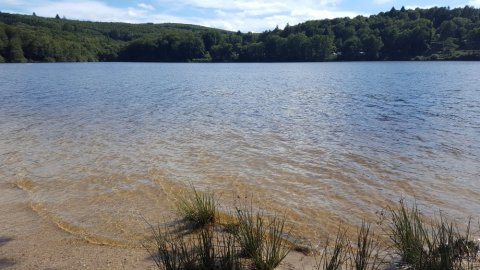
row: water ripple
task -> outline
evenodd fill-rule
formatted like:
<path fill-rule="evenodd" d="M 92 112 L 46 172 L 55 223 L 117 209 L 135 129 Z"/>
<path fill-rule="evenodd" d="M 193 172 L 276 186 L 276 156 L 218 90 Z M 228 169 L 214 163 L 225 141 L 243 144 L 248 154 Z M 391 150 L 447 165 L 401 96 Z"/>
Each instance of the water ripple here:
<path fill-rule="evenodd" d="M 480 210 L 479 194 L 480 154 L 480 63 L 346 63 L 300 64 L 126 64 L 121 63 L 4 65 L 0 71 L 0 180 L 15 183 L 28 179 L 31 199 L 45 213 L 80 231 L 115 239 L 128 238 L 125 227 L 115 216 L 125 218 L 132 209 L 143 209 L 155 218 L 154 211 L 144 205 L 164 204 L 164 198 L 156 202 L 152 183 L 162 183 L 163 187 L 193 183 L 201 188 L 212 188 L 220 192 L 252 195 L 272 210 L 290 209 L 291 218 L 299 223 L 299 228 L 325 230 L 321 225 L 339 218 L 356 225 L 364 217 L 375 220 L 375 212 L 388 202 L 404 197 L 414 197 L 435 207 L 447 208 L 456 216 L 476 215 Z"/>

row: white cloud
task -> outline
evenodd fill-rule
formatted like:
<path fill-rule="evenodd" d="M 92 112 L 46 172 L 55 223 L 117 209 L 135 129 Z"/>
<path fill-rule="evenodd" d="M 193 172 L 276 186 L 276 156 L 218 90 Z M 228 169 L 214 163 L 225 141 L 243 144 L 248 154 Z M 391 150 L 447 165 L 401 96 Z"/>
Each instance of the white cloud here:
<path fill-rule="evenodd" d="M 435 6 L 430 5 L 420 6 L 408 5 L 410 6 L 405 6 L 405 8 L 409 10 L 410 9 L 414 10 L 414 9 L 418 8 L 423 9 L 428 9 L 433 7 Z"/>
<path fill-rule="evenodd" d="M 473 0 L 469 2 L 469 5 L 474 6 L 478 8 L 480 8 L 480 0 Z"/>
<path fill-rule="evenodd" d="M 147 10 L 140 8 L 135 8 L 131 7 L 127 8 L 119 8 L 110 6 L 102 2 L 92 0 L 70 1 L 63 1 L 56 2 L 50 1 L 31 1 L 26 12 L 30 13 L 33 12 L 40 16 L 52 17 L 58 14 L 66 17 L 70 19 L 75 19 L 97 21 L 112 21 L 141 22 L 148 18 Z"/>
<path fill-rule="evenodd" d="M 239 30 L 243 32 L 252 31 L 261 31 L 275 28 L 278 24 L 281 28 L 288 23 L 291 25 L 297 24 L 308 20 L 328 18 L 347 17 L 355 17 L 358 13 L 338 11 L 314 10 L 303 8 L 292 9 L 291 13 L 279 14 L 273 14 L 261 17 L 249 16 L 244 12 L 217 12 L 217 18 L 213 19 L 199 19 L 196 23 L 207 26 L 220 28 L 234 31 Z"/>
<path fill-rule="evenodd" d="M 295 24 L 308 20 L 341 17 L 352 17 L 360 14 L 356 12 L 336 10 L 336 6 L 343 0 L 266 0 L 262 1 L 254 0 L 179 0 L 158 0 L 160 4 L 173 5 L 178 9 L 186 7 L 204 9 L 213 9 L 216 16 L 210 19 L 202 18 L 197 18 L 196 22 L 206 26 L 222 28 L 229 30 L 254 31 L 262 31 L 268 29 L 272 29 L 278 25 L 282 27 L 288 23 Z"/>
<path fill-rule="evenodd" d="M 378 5 L 389 4 L 387 3 L 391 3 L 395 0 L 374 0 L 373 2 Z"/>
<path fill-rule="evenodd" d="M 343 0 L 283 0 L 285 1 L 277 0 L 266 0 L 262 1 L 254 0 L 225 0 L 221 1 L 217 0 L 182 0 L 178 1 L 172 0 L 159 0 L 160 3 L 174 4 L 182 6 L 189 6 L 199 8 L 230 10 L 241 10 L 245 11 L 258 10 L 280 10 L 287 10 L 297 6 L 314 8 L 323 7 L 334 6 Z"/>
<path fill-rule="evenodd" d="M 27 14 L 34 12 L 40 16 L 53 17 L 57 14 L 72 19 L 119 22 L 142 23 L 148 22 L 161 23 L 170 22 L 195 24 L 235 31 L 240 30 L 244 32 L 252 31 L 257 32 L 272 29 L 276 26 L 284 27 L 287 23 L 291 25 L 309 20 L 340 17 L 354 17 L 360 13 L 338 10 L 337 5 L 343 0 L 222 0 L 157 0 L 157 4 L 140 2 L 129 7 L 115 7 L 101 0 L 32 0 L 18 4 L 21 0 L 0 0 L 0 3 L 8 3 L 9 8 Z M 184 15 L 186 10 L 190 11 L 188 15 Z M 163 8 L 155 8 L 156 4 Z"/>
<path fill-rule="evenodd" d="M 155 10 L 155 8 L 151 5 L 143 3 L 141 3 L 137 5 L 138 7 L 144 9 L 153 11 L 151 10 Z"/>
<path fill-rule="evenodd" d="M 24 1 L 22 0 L 0 0 L 0 4 L 3 5 L 15 5 L 24 4 Z"/>

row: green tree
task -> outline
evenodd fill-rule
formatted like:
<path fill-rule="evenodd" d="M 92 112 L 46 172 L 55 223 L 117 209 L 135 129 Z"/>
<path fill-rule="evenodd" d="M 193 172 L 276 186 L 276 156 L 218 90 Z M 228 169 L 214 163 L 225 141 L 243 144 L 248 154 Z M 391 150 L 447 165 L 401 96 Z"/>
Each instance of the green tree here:
<path fill-rule="evenodd" d="M 220 36 L 218 32 L 214 31 L 208 31 L 202 34 L 202 38 L 204 43 L 204 46 L 207 51 L 214 45 L 215 45 L 219 42 L 220 38 Z"/>
<path fill-rule="evenodd" d="M 308 21 L 292 26 L 287 24 L 283 30 L 278 28 L 260 33 L 231 32 L 222 30 L 191 25 L 169 23 L 165 24 L 139 24 L 87 22 L 56 18 L 47 18 L 16 14 L 0 13 L 0 55 L 6 62 L 43 61 L 188 61 L 199 58 L 210 59 L 214 61 L 321 61 L 332 58 L 333 52 L 344 53 L 336 58 L 340 60 L 410 59 L 420 57 L 427 60 L 433 54 L 450 59 L 480 59 L 480 55 L 475 51 L 480 51 L 480 9 L 469 7 L 452 9 L 439 7 L 434 8 L 409 10 L 392 8 L 389 12 L 384 12 L 367 17 L 343 18 Z"/>
<path fill-rule="evenodd" d="M 443 51 L 445 54 L 449 54 L 449 55 L 453 54 L 453 53 L 459 46 L 457 43 L 457 39 L 450 37 L 443 41 Z"/>
<path fill-rule="evenodd" d="M 307 36 L 303 33 L 296 33 L 298 34 L 293 34 L 289 36 L 288 36 L 287 40 L 288 48 L 288 59 L 292 61 L 305 61 L 307 57 L 311 54 L 309 53 L 310 47 L 310 42 Z"/>
<path fill-rule="evenodd" d="M 329 58 L 330 56 L 334 51 L 334 49 L 333 38 L 329 36 L 325 35 L 314 35 L 311 39 L 312 56 L 312 60 L 319 61 L 323 61 Z"/>
<path fill-rule="evenodd" d="M 182 60 L 186 59 L 190 60 L 203 57 L 205 53 L 205 47 L 202 39 L 193 35 L 188 35 L 182 39 L 178 46 L 178 50 L 179 56 L 178 60 Z"/>
<path fill-rule="evenodd" d="M 468 41 L 468 48 L 471 49 L 480 49 L 480 27 L 477 27 L 468 33 L 467 37 Z"/>
<path fill-rule="evenodd" d="M 224 43 L 216 45 L 215 45 L 211 48 L 210 52 L 213 61 L 229 61 L 236 60 L 238 59 L 238 55 L 233 49 L 233 45 L 228 43 Z"/>
<path fill-rule="evenodd" d="M 24 55 L 24 53 L 22 47 L 22 43 L 21 39 L 17 37 L 13 37 L 13 38 L 9 40 L 9 43 L 6 50 L 6 58 L 10 61 L 8 62 L 19 63 L 23 63 L 27 62 L 27 60 Z"/>
<path fill-rule="evenodd" d="M 342 58 L 345 59 L 350 60 L 354 60 L 360 58 L 362 54 L 362 45 L 360 39 L 355 36 L 345 41 L 343 46 L 342 49 Z"/>
<path fill-rule="evenodd" d="M 373 34 L 364 37 L 361 41 L 361 42 L 363 46 L 363 50 L 368 60 L 369 59 L 378 59 L 380 55 L 379 56 L 380 52 L 384 45 L 380 37 L 377 36 Z"/>
<path fill-rule="evenodd" d="M 0 23 L 0 55 L 3 55 L 5 52 L 5 48 L 7 47 L 8 43 L 8 37 L 5 31 L 5 27 L 4 25 Z"/>
<path fill-rule="evenodd" d="M 453 21 L 449 20 L 450 21 L 444 21 L 440 26 L 437 31 L 437 32 L 440 36 L 440 40 L 445 40 L 450 37 L 455 37 L 457 32 L 457 26 Z"/>
<path fill-rule="evenodd" d="M 263 43 L 262 42 L 258 42 L 256 43 L 251 43 L 247 45 L 242 48 L 242 52 L 240 56 L 240 60 L 245 61 L 263 61 L 265 57 L 265 47 Z"/>

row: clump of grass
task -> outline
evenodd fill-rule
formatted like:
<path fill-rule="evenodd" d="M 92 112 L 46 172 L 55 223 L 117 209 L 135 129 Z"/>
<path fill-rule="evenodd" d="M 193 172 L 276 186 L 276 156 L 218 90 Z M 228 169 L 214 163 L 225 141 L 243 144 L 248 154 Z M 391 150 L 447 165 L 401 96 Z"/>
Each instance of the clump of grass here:
<path fill-rule="evenodd" d="M 363 222 L 360 228 L 358 231 L 357 236 L 356 247 L 352 250 L 351 255 L 351 268 L 357 270 L 376 270 L 380 268 L 382 262 L 379 257 L 379 242 L 375 237 L 374 233 L 371 229 L 370 224 Z"/>
<path fill-rule="evenodd" d="M 202 269 L 208 269 L 215 265 L 216 249 L 214 242 L 213 230 L 210 228 L 206 228 L 201 230 L 199 238 L 199 243 L 197 251 L 199 259 L 199 263 Z"/>
<path fill-rule="evenodd" d="M 218 247 L 219 261 L 218 259 L 219 269 L 239 270 L 244 268 L 240 257 L 240 248 L 235 236 L 227 233 L 228 234 L 223 234 L 217 239 Z"/>
<path fill-rule="evenodd" d="M 197 261 L 198 255 L 191 251 L 195 250 L 193 243 L 187 240 L 184 235 L 178 236 L 173 232 L 166 230 L 162 230 L 161 226 L 155 227 L 151 226 L 154 242 L 154 249 L 146 248 L 148 250 L 158 269 L 169 270 L 194 269 Z"/>
<path fill-rule="evenodd" d="M 432 218 L 428 224 L 418 210 L 417 205 L 414 203 L 410 209 L 403 200 L 396 209 L 391 209 L 391 224 L 390 229 L 393 246 L 402 259 L 405 264 L 419 270 L 456 270 L 473 269 L 473 265 L 478 249 L 478 245 L 474 242 L 470 240 L 470 222 L 469 220 L 466 232 L 462 233 L 455 222 L 450 222 L 442 215 L 438 218 Z"/>
<path fill-rule="evenodd" d="M 349 252 L 349 242 L 346 236 L 346 230 L 340 225 L 337 232 L 333 245 L 331 243 L 331 239 L 327 238 L 324 248 L 319 257 L 315 255 L 315 269 L 320 270 L 336 270 L 341 269 L 347 262 Z"/>
<path fill-rule="evenodd" d="M 430 251 L 428 255 L 428 265 L 432 267 L 432 269 L 458 269 L 457 264 L 461 263 L 457 254 L 458 250 L 455 246 L 458 236 L 456 231 L 455 226 L 452 222 L 448 222 L 440 215 L 440 220 L 435 222 L 432 227 L 431 236 L 431 242 L 429 241 L 428 251 Z"/>
<path fill-rule="evenodd" d="M 267 270 L 276 268 L 290 252 L 290 248 L 285 241 L 283 237 L 285 236 L 285 219 L 283 218 L 274 217 L 270 222 L 268 226 L 268 233 L 267 237 L 264 242 L 261 257 L 254 258 L 254 263 L 258 269 L 263 269 Z"/>
<path fill-rule="evenodd" d="M 244 210 L 237 209 L 237 214 L 224 224 L 214 221 L 218 217 L 213 193 L 198 193 L 194 187 L 192 195 L 180 200 L 177 206 L 178 211 L 186 221 L 192 222 L 194 229 L 187 234 L 178 234 L 179 230 L 170 230 L 152 227 L 154 250 L 151 254 L 158 268 L 166 270 L 189 269 L 229 269 L 233 270 L 244 269 L 251 269 L 268 270 L 276 268 L 291 250 L 283 238 L 286 233 L 285 228 L 285 219 L 276 217 L 269 219 L 259 212 L 254 212 L 252 208 Z"/>
<path fill-rule="evenodd" d="M 467 225 L 467 227 L 463 234 L 461 232 L 456 223 L 447 221 L 442 214 L 440 218 L 432 222 L 429 251 L 427 259 L 428 264 L 425 266 L 431 269 L 442 269 L 467 270 L 474 269 L 474 262 L 479 249 L 479 245 L 470 239 L 470 219 Z"/>
<path fill-rule="evenodd" d="M 209 227 L 201 230 L 198 240 L 198 246 L 197 251 L 199 259 L 199 269 L 220 269 L 233 270 L 242 269 L 242 264 L 240 258 L 240 249 L 234 236 L 230 234 L 215 232 L 213 227 Z"/>
<path fill-rule="evenodd" d="M 154 245 L 153 253 L 150 248 L 149 250 L 152 258 L 159 269 L 166 270 L 198 270 L 196 269 L 213 270 L 236 270 L 243 269 L 242 263 L 240 259 L 240 249 L 236 241 L 234 236 L 227 234 L 215 234 L 213 226 L 201 228 L 199 233 L 194 235 L 190 234 L 185 234 L 179 235 L 172 231 L 157 228 L 153 231 Z"/>
<path fill-rule="evenodd" d="M 238 224 L 236 235 L 241 246 L 243 251 L 244 255 L 251 258 L 260 257 L 262 252 L 263 242 L 265 238 L 265 227 L 264 220 L 258 211 L 255 215 L 251 209 L 237 209 L 236 214 L 237 214 Z"/>
<path fill-rule="evenodd" d="M 357 233 L 356 242 L 351 242 L 347 237 L 347 230 L 341 225 L 340 225 L 333 241 L 328 237 L 321 253 L 314 253 L 315 265 L 315 269 L 320 270 L 336 270 L 341 269 L 364 270 L 379 270 L 383 263 L 380 257 L 380 247 L 379 242 L 369 224 L 363 222 Z"/>
<path fill-rule="evenodd" d="M 259 211 L 254 211 L 252 206 L 248 208 L 236 208 L 235 214 L 223 224 L 216 209 L 216 201 L 213 193 L 200 193 L 193 187 L 193 193 L 189 196 L 180 200 L 177 206 L 182 217 L 193 224 L 195 230 L 187 226 L 188 234 L 181 231 L 156 228 L 152 226 L 154 249 L 150 249 L 152 257 L 159 269 L 167 270 L 188 269 L 202 269 L 206 270 L 227 269 L 235 270 L 248 269 L 270 270 L 278 267 L 291 250 L 291 245 L 285 241 L 287 234 L 284 217 L 268 217 Z M 392 243 L 391 247 L 401 259 L 401 263 L 409 269 L 424 270 L 468 270 L 479 269 L 476 256 L 480 248 L 477 242 L 470 240 L 470 219 L 466 231 L 460 229 L 456 222 L 448 221 L 443 214 L 429 219 L 421 214 L 416 204 L 409 205 L 402 200 L 397 206 L 389 209 L 388 222 L 388 235 Z M 349 269 L 362 270 L 378 270 L 385 262 L 380 259 L 380 244 L 369 224 L 363 222 L 357 233 L 356 241 L 350 241 L 347 237 L 347 230 L 340 226 L 334 238 L 328 238 L 319 259 L 315 256 L 315 268 L 325 270 Z"/>
<path fill-rule="evenodd" d="M 201 228 L 205 226 L 214 222 L 217 214 L 215 195 L 211 192 L 203 193 L 199 193 L 193 186 L 191 195 L 186 197 L 180 198 L 177 204 L 177 210 L 184 219 L 192 223 L 195 228 Z"/>
<path fill-rule="evenodd" d="M 402 199 L 397 208 L 390 209 L 391 216 L 390 227 L 390 238 L 393 242 L 393 246 L 404 262 L 409 265 L 417 267 L 422 265 L 426 254 L 424 247 L 427 246 L 428 242 L 427 232 L 420 213 L 415 203 L 410 209 Z"/>
<path fill-rule="evenodd" d="M 252 209 L 237 209 L 238 228 L 236 232 L 236 235 L 244 253 L 248 257 L 253 260 L 253 263 L 256 269 L 267 270 L 276 268 L 290 252 L 290 247 L 284 239 L 286 232 L 284 218 L 274 217 L 269 220 L 259 212 L 254 213 Z"/>

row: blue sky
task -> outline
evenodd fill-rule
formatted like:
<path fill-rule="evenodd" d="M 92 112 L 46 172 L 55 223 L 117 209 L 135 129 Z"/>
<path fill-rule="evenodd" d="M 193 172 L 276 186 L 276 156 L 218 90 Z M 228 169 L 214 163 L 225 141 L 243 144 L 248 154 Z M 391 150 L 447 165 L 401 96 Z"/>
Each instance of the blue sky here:
<path fill-rule="evenodd" d="M 31 14 L 35 11 L 37 15 L 52 17 L 57 14 L 73 19 L 100 21 L 118 21 L 136 23 L 149 22 L 160 23 L 167 22 L 190 23 L 236 31 L 236 30 L 257 32 L 274 28 L 277 24 L 282 28 L 287 23 L 296 24 L 307 20 L 362 15 L 369 15 L 388 10 L 393 6 L 399 8 L 403 6 L 409 8 L 420 7 L 443 6 L 456 7 L 470 5 L 480 8 L 480 0 L 447 0 L 443 1 L 425 0 L 298 0 L 150 0 L 122 0 L 118 1 L 108 0 L 0 0 L 0 11 L 5 12 Z"/>

